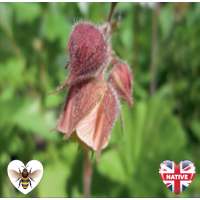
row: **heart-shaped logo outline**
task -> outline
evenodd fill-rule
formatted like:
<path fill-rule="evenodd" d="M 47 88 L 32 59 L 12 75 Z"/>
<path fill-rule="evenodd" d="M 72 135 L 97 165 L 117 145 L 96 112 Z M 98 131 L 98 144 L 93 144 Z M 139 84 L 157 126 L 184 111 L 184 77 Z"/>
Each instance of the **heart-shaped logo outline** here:
<path fill-rule="evenodd" d="M 194 177 L 196 172 L 194 163 L 192 161 L 188 160 L 185 160 L 181 161 L 177 166 L 176 163 L 174 161 L 170 160 L 166 160 L 162 162 L 159 167 L 159 174 L 163 182 L 174 194 L 178 195 L 184 191 L 190 184 L 192 181 Z"/>
<path fill-rule="evenodd" d="M 7 168 L 7 170 L 8 176 L 12 184 L 21 192 L 26 195 L 27 194 L 30 192 L 38 185 L 42 178 L 43 174 L 43 166 L 40 162 L 36 160 L 33 160 L 29 161 L 25 166 L 24 163 L 22 161 L 18 160 L 14 160 L 10 162 Z M 20 179 L 20 172 L 23 173 L 21 172 L 25 169 L 27 169 L 28 173 L 31 169 L 31 173 L 34 178 L 32 179 L 29 173 L 28 179 L 24 181 L 23 182 L 27 182 L 28 181 L 28 185 L 27 189 L 22 188 L 22 176 Z M 17 178 L 16 180 L 17 176 L 19 176 L 18 181 Z M 20 181 L 21 179 L 21 183 Z M 32 174 L 33 173 L 35 174 Z M 38 178 L 35 178 L 36 177 Z"/>

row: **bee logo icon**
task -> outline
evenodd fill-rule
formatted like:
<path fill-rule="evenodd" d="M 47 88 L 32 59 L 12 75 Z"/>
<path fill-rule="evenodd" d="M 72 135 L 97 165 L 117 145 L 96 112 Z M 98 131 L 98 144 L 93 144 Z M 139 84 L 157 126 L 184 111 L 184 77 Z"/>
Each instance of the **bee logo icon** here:
<path fill-rule="evenodd" d="M 10 180 L 15 187 L 20 191 L 25 194 L 29 193 L 32 190 L 37 186 L 41 179 L 43 174 L 43 167 L 41 163 L 39 161 L 35 160 L 28 162 L 26 166 L 20 161 L 18 160 L 13 160 L 8 166 L 8 170 L 7 170 Z"/>
<path fill-rule="evenodd" d="M 24 168 L 22 172 L 21 172 L 19 168 L 19 173 L 16 171 L 11 169 L 10 168 L 9 173 L 14 179 L 18 179 L 15 181 L 19 181 L 19 185 L 18 189 L 19 188 L 21 183 L 22 185 L 22 186 L 25 190 L 26 188 L 27 190 L 29 183 L 32 188 L 31 181 L 35 181 L 32 179 L 35 179 L 39 177 L 39 176 L 42 172 L 43 171 L 39 169 L 31 173 L 31 171 L 32 167 L 28 173 L 27 167 L 29 166 L 25 167 L 21 166 Z"/>

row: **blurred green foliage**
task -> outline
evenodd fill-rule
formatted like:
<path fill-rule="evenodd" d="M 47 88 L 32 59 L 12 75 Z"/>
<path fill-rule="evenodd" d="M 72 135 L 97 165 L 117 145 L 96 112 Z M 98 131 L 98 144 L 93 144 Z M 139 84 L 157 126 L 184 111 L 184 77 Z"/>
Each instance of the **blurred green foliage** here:
<path fill-rule="evenodd" d="M 153 11 L 151 7 L 135 3 L 118 3 L 114 14 L 113 21 L 121 14 L 120 27 L 121 31 L 113 35 L 112 42 L 113 48 L 118 56 L 129 63 L 134 77 L 134 107 L 129 110 L 123 101 L 122 112 L 124 120 L 125 136 L 121 136 L 119 119 L 114 127 L 109 145 L 102 153 L 99 164 L 94 166 L 91 185 L 91 197 L 176 197 L 161 181 L 158 171 L 159 166 L 162 161 L 168 159 L 173 160 L 178 164 L 181 160 L 188 159 L 194 162 L 196 169 L 196 174 L 190 186 L 178 197 L 200 197 L 200 74 L 200 37 L 200 3 L 192 3 L 188 4 L 164 3 L 160 5 L 157 28 L 157 39 L 155 44 L 157 49 L 156 60 L 157 69 L 156 74 L 157 89 L 154 95 L 150 95 L 150 84 L 152 80 L 150 67 L 151 59 L 151 53 L 152 21 Z M 111 3 L 29 3 L 0 3 L 0 152 L 0 197 L 24 197 L 24 195 L 17 191 L 10 182 L 7 175 L 7 167 L 10 161 L 17 159 L 25 163 L 34 159 L 38 160 L 44 165 L 44 175 L 38 186 L 25 197 L 83 197 L 83 150 L 77 150 L 76 144 L 69 140 L 62 140 L 63 134 L 56 131 L 49 135 L 49 131 L 57 124 L 67 93 L 67 89 L 57 94 L 47 96 L 65 81 L 69 71 L 64 69 L 68 58 L 65 54 L 67 42 L 72 25 L 80 19 L 86 19 L 97 23 L 107 21 Z"/>

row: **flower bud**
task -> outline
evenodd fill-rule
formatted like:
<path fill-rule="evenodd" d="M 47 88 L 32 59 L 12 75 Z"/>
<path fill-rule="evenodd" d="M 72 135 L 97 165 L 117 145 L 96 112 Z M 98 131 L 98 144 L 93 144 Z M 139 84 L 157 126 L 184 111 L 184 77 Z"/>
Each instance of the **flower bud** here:
<path fill-rule="evenodd" d="M 133 81 L 132 77 L 131 72 L 127 64 L 117 64 L 111 71 L 108 77 L 108 82 L 113 86 L 117 93 L 119 97 L 125 100 L 129 103 L 130 106 L 133 106 L 132 97 L 132 87 Z"/>
<path fill-rule="evenodd" d="M 119 112 L 119 103 L 114 91 L 107 82 L 94 79 L 88 79 L 87 81 L 81 82 L 76 84 L 71 87 L 67 97 L 66 104 L 63 113 L 57 126 L 53 130 L 57 129 L 62 132 L 66 133 L 64 139 L 70 137 L 79 142 L 80 146 L 81 146 L 89 150 L 97 150 L 98 162 L 100 156 L 101 150 L 107 146 L 112 128 L 116 120 L 117 116 Z"/>
<path fill-rule="evenodd" d="M 71 71 L 68 79 L 66 84 L 69 85 L 80 80 L 82 80 L 91 77 L 104 66 L 107 61 L 108 57 L 107 52 L 107 43 L 103 34 L 101 30 L 91 23 L 82 22 L 78 22 L 80 23 L 76 24 L 71 34 L 67 48 L 67 52 L 70 51 L 70 55 Z"/>

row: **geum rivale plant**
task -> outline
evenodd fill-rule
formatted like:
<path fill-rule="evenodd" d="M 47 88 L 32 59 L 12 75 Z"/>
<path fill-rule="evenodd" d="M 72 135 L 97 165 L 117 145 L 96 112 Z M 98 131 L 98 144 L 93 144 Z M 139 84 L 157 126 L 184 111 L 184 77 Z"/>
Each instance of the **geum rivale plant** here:
<path fill-rule="evenodd" d="M 71 70 L 67 81 L 60 89 L 50 94 L 56 93 L 66 87 L 69 87 L 69 91 L 67 95 L 65 106 L 59 121 L 57 125 L 52 131 L 57 129 L 65 134 L 64 139 L 71 138 L 79 143 L 80 146 L 88 150 L 97 151 L 97 162 L 99 162 L 101 150 L 107 146 L 109 141 L 111 132 L 118 115 L 119 115 L 122 123 L 122 119 L 120 110 L 121 108 L 118 98 L 121 98 L 125 100 L 132 106 L 132 87 L 133 81 L 130 69 L 127 63 L 122 61 L 119 57 L 117 57 L 111 46 L 111 31 L 116 23 L 112 23 L 109 21 L 103 25 L 97 26 L 90 22 L 79 21 L 73 27 L 67 48 L 67 53 L 69 52 L 70 56 L 66 68 L 70 66 Z M 110 72 L 107 71 L 111 68 Z"/>

